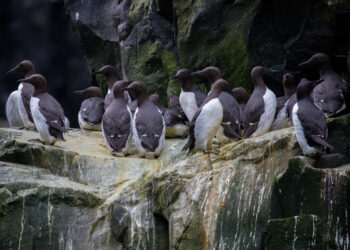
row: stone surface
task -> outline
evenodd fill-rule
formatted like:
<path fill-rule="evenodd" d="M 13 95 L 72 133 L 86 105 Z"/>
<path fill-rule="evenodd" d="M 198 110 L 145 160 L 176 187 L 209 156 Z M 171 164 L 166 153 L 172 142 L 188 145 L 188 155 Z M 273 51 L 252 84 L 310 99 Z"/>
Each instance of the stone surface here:
<path fill-rule="evenodd" d="M 77 29 L 85 50 L 90 71 L 108 63 L 116 65 L 119 70 L 119 77 L 130 80 L 140 79 L 146 83 L 150 93 L 158 92 L 166 105 L 167 90 L 179 94 L 179 84 L 170 77 L 179 69 L 184 67 L 195 71 L 211 65 L 219 67 L 224 77 L 235 87 L 242 86 L 251 90 L 250 71 L 253 66 L 260 65 L 281 69 L 281 73 L 273 75 L 267 79 L 267 84 L 278 96 L 283 93 L 281 82 L 283 70 L 296 71 L 296 66 L 314 53 L 322 51 L 330 54 L 337 70 L 344 75 L 348 74 L 346 60 L 349 49 L 348 41 L 350 34 L 347 24 L 350 20 L 350 1 L 333 1 L 313 0 L 309 2 L 304 0 L 250 1 L 238 0 L 234 1 L 218 0 L 214 1 L 198 0 L 128 0 L 116 1 L 110 0 L 102 2 L 91 1 L 65 0 L 66 10 Z M 309 72 L 308 77 L 314 78 L 317 72 Z M 100 84 L 106 88 L 106 84 L 99 79 Z M 199 84 L 203 82 L 202 78 L 198 80 Z M 204 83 L 203 88 L 209 88 Z"/>
<path fill-rule="evenodd" d="M 305 157 L 296 157 L 300 151 L 292 127 L 281 130 L 270 132 L 260 137 L 243 140 L 219 147 L 209 154 L 197 153 L 184 154 L 181 150 L 186 140 L 166 140 L 164 150 L 159 158 L 150 160 L 131 157 L 115 157 L 105 148 L 101 132 L 70 130 L 65 136 L 66 140 L 52 147 L 27 141 L 38 136 L 36 132 L 11 129 L 0 129 L 0 248 L 43 249 L 238 249 L 303 249 L 320 249 L 320 246 L 347 248 L 349 236 L 348 218 L 349 176 L 349 164 L 333 169 L 315 169 L 315 160 Z M 331 119 L 335 128 L 345 122 L 348 116 Z M 332 128 L 329 134 L 335 134 Z"/>

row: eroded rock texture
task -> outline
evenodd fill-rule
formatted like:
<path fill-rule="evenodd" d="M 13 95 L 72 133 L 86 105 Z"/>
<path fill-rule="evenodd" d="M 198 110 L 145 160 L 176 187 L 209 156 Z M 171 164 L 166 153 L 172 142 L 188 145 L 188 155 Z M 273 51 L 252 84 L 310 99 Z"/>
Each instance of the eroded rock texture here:
<path fill-rule="evenodd" d="M 185 140 L 166 140 L 164 151 L 159 159 L 149 160 L 135 157 L 115 157 L 104 147 L 102 135 L 98 132 L 85 132 L 70 130 L 65 137 L 67 141 L 56 146 L 46 146 L 26 141 L 38 136 L 35 132 L 10 129 L 0 129 L 0 249 L 33 249 L 225 249 L 293 249 L 349 248 L 349 201 L 349 153 L 342 140 L 350 141 L 349 115 L 329 121 L 330 135 L 338 152 L 344 152 L 342 165 L 327 169 L 310 158 L 298 156 L 300 149 L 291 128 L 270 132 L 261 137 L 239 141 L 217 148 L 217 154 L 187 154 L 180 152 Z M 340 158 L 335 154 L 326 157 Z"/>
<path fill-rule="evenodd" d="M 224 77 L 234 86 L 243 86 L 251 90 L 250 71 L 252 66 L 260 65 L 281 69 L 282 73 L 268 78 L 268 84 L 278 95 L 283 93 L 280 81 L 284 70 L 296 70 L 296 66 L 315 52 L 323 52 L 330 53 L 338 71 L 343 73 L 347 71 L 347 58 L 349 47 L 349 30 L 346 25 L 350 20 L 350 1 L 299 0 L 295 1 L 244 1 L 238 0 L 234 1 L 220 0 L 216 1 L 198 0 L 191 1 L 183 0 L 110 0 L 101 2 L 89 1 L 65 0 L 65 7 L 77 29 L 85 50 L 90 70 L 95 70 L 103 64 L 113 64 L 119 68 L 119 77 L 130 80 L 141 79 L 147 83 L 150 93 L 155 91 L 160 94 L 165 105 L 167 89 L 177 94 L 180 86 L 171 77 L 180 66 L 192 70 L 198 70 L 210 65 L 218 66 L 222 71 Z M 99 78 L 100 84 L 106 87 L 105 83 Z M 315 72 L 308 77 L 315 77 Z"/>

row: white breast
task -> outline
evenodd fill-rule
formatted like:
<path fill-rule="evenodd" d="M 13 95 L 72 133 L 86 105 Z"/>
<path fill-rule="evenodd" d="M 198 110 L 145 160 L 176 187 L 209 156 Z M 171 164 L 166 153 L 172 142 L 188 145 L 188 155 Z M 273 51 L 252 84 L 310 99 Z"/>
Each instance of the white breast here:
<path fill-rule="evenodd" d="M 211 142 L 221 124 L 223 115 L 223 109 L 221 104 L 218 98 L 214 98 L 207 103 L 203 106 L 201 112 L 197 118 L 195 125 L 194 131 L 195 139 L 195 150 L 206 150 L 211 146 Z"/>
<path fill-rule="evenodd" d="M 34 122 L 37 129 L 41 138 L 44 142 L 51 143 L 55 142 L 57 139 L 49 134 L 49 126 L 47 125 L 45 117 L 44 117 L 40 111 L 39 105 L 39 101 L 41 101 L 36 97 L 32 97 L 30 101 L 30 107 Z"/>
<path fill-rule="evenodd" d="M 29 120 L 29 117 L 27 112 L 24 106 L 23 99 L 22 101 L 21 95 L 23 87 L 23 86 L 21 83 L 18 88 L 19 95 L 18 99 L 18 103 L 19 113 L 20 115 L 25 128 L 29 129 L 34 128 L 35 128 L 34 124 Z"/>
<path fill-rule="evenodd" d="M 182 90 L 181 91 L 179 99 L 180 105 L 189 121 L 192 121 L 192 119 L 194 115 L 198 108 L 197 103 L 196 105 L 195 94 L 192 92 L 186 92 Z"/>
<path fill-rule="evenodd" d="M 23 123 L 19 112 L 18 103 L 19 92 L 16 90 L 11 93 L 6 102 L 6 116 L 10 127 L 19 127 L 23 126 Z"/>
<path fill-rule="evenodd" d="M 260 118 L 257 129 L 256 130 L 253 134 L 252 137 L 259 136 L 264 134 L 269 131 L 270 128 L 274 119 L 276 110 L 277 103 L 275 94 L 268 88 L 267 87 L 265 93 L 263 97 L 264 103 L 264 111 Z"/>
<path fill-rule="evenodd" d="M 271 131 L 276 130 L 277 130 L 289 127 L 289 120 L 287 114 L 287 109 L 288 101 L 290 100 L 287 100 L 283 107 L 279 112 L 273 122 L 270 129 Z"/>
<path fill-rule="evenodd" d="M 293 107 L 292 116 L 294 127 L 295 133 L 299 144 L 305 156 L 306 155 L 311 155 L 315 153 L 316 151 L 316 149 L 308 144 L 304 132 L 303 128 L 297 114 L 299 108 L 297 102 Z"/>

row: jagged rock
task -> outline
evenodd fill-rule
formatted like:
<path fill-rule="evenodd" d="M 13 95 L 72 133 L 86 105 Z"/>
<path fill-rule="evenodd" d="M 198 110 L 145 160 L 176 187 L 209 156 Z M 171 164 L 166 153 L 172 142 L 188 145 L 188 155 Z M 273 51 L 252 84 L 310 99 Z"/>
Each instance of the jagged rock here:
<path fill-rule="evenodd" d="M 320 244 L 331 247 L 346 246 L 348 215 L 349 165 L 331 169 L 314 169 L 315 160 L 307 157 L 295 157 L 300 151 L 292 128 L 270 132 L 260 137 L 242 140 L 216 148 L 211 154 L 196 153 L 187 155 L 181 151 L 186 140 L 166 140 L 164 150 L 158 159 L 140 159 L 135 156 L 125 157 L 116 157 L 104 146 L 102 133 L 76 130 L 71 130 L 65 135 L 66 141 L 53 146 L 47 146 L 27 141 L 38 136 L 36 132 L 11 129 L 0 129 L 0 245 L 1 249 L 18 248 L 19 241 L 22 248 L 50 248 L 99 249 L 255 249 L 259 248 L 276 249 L 286 246 L 304 249 L 316 239 L 315 250 Z M 348 116 L 331 119 L 330 134 L 339 129 L 335 124 L 343 124 L 343 131 L 347 131 L 346 123 Z M 293 216 L 297 216 L 297 240 L 293 238 L 295 229 Z"/>
<path fill-rule="evenodd" d="M 315 0 L 309 3 L 303 0 L 287 1 L 233 1 L 219 0 L 215 1 L 197 0 L 129 0 L 115 1 L 109 0 L 102 3 L 94 1 L 65 0 L 65 7 L 81 36 L 82 43 L 85 50 L 90 70 L 99 68 L 102 64 L 112 63 L 117 66 L 122 78 L 132 80 L 143 80 L 147 85 L 150 93 L 158 92 L 166 105 L 167 90 L 179 94 L 179 84 L 170 77 L 181 67 L 191 70 L 198 70 L 213 64 L 220 68 L 224 77 L 235 87 L 242 86 L 251 90 L 250 71 L 252 66 L 261 65 L 283 70 L 295 71 L 297 64 L 319 51 L 330 53 L 332 57 L 340 55 L 346 59 L 349 48 L 348 39 L 350 34 L 346 25 L 350 20 L 350 5 L 348 1 L 329 1 Z M 278 95 L 283 95 L 283 90 L 281 84 L 282 72 L 267 79 L 267 84 Z M 345 59 L 337 69 L 345 73 L 347 69 Z M 318 72 L 310 72 L 310 77 L 315 77 Z M 106 89 L 106 84 L 100 83 Z"/>

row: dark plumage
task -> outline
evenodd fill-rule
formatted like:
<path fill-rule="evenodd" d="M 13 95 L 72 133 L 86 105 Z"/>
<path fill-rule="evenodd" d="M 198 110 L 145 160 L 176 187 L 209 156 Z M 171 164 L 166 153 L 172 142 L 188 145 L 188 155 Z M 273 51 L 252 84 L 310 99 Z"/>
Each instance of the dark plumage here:
<path fill-rule="evenodd" d="M 188 121 L 186 116 L 181 107 L 178 97 L 171 94 L 170 95 L 170 102 L 169 107 L 165 109 L 164 117 L 166 128 L 166 137 L 182 137 L 186 135 L 188 131 L 188 124 L 187 126 Z"/>
<path fill-rule="evenodd" d="M 123 88 L 125 88 L 129 83 L 125 81 L 119 81 L 115 83 L 112 90 L 113 100 L 106 110 L 103 116 L 102 121 L 102 130 L 105 141 L 109 149 L 111 149 L 115 154 L 120 155 L 125 155 L 129 154 L 129 151 L 131 142 L 132 116 L 129 108 L 125 99 Z"/>
<path fill-rule="evenodd" d="M 236 100 L 239 106 L 240 112 L 240 121 L 241 129 L 243 129 L 244 114 L 244 110 L 247 103 L 249 99 L 249 95 L 246 89 L 242 87 L 238 87 L 233 89 L 232 90 L 232 94 L 233 96 Z"/>
<path fill-rule="evenodd" d="M 232 139 L 240 139 L 240 123 L 239 125 L 240 117 L 240 111 L 238 103 L 232 95 L 232 92 L 224 92 L 224 91 L 220 93 L 219 98 L 223 108 L 223 117 L 221 127 L 222 125 L 222 129 L 219 129 L 219 133 L 216 136 L 219 141 L 223 143 L 227 142 Z M 193 71 L 192 75 L 199 75 L 204 77 L 208 79 L 212 86 L 217 80 L 222 79 L 222 75 L 220 70 L 217 67 L 211 66 L 200 71 L 194 72 Z"/>
<path fill-rule="evenodd" d="M 322 53 L 318 53 L 314 55 L 309 59 L 298 66 L 303 69 L 312 67 L 316 67 L 319 71 L 320 79 L 323 79 L 323 82 L 316 86 L 313 90 L 312 95 L 315 105 L 321 109 L 325 112 L 327 116 L 335 115 L 345 110 L 346 108 L 345 96 L 347 96 L 347 91 L 350 85 L 344 81 L 332 68 L 331 63 L 329 58 L 326 54 Z"/>
<path fill-rule="evenodd" d="M 103 94 L 102 90 L 98 87 L 93 86 L 80 91 L 75 91 L 75 93 L 83 94 L 87 98 L 82 103 L 78 115 L 78 119 L 80 128 L 84 129 L 93 130 L 101 130 L 101 125 L 102 117 L 104 113 L 104 103 Z"/>
<path fill-rule="evenodd" d="M 297 139 L 302 150 L 305 155 L 312 155 L 318 152 L 323 152 L 325 148 L 334 148 L 326 142 L 327 134 L 327 123 L 324 114 L 320 109 L 316 107 L 313 101 L 310 96 L 312 89 L 323 80 L 319 80 L 313 82 L 307 81 L 303 81 L 298 85 L 297 92 L 297 102 L 293 108 L 293 122 Z"/>
<path fill-rule="evenodd" d="M 141 157 L 151 158 L 155 157 L 159 155 L 162 149 L 165 138 L 165 123 L 162 115 L 160 111 L 147 97 L 147 90 L 144 82 L 136 81 L 131 83 L 128 87 L 123 89 L 129 91 L 130 95 L 136 98 L 137 106 L 136 110 L 134 114 L 132 125 L 133 129 L 133 134 L 134 142 L 138 150 Z"/>
<path fill-rule="evenodd" d="M 94 73 L 95 75 L 100 74 L 104 75 L 107 79 L 108 81 L 108 92 L 106 96 L 105 95 L 104 106 L 105 111 L 107 108 L 113 100 L 112 89 L 115 82 L 117 81 L 118 77 L 118 71 L 116 67 L 110 65 L 106 65 L 102 67 L 99 70 Z"/>
<path fill-rule="evenodd" d="M 64 141 L 63 132 L 64 134 L 64 123 L 65 117 L 64 112 L 62 107 L 56 100 L 56 99 L 46 92 L 47 86 L 46 78 L 39 74 L 34 74 L 27 78 L 18 81 L 29 83 L 33 85 L 35 89 L 32 97 L 30 101 L 30 106 L 33 117 L 34 122 L 37 129 L 41 138 L 43 143 L 47 143 L 54 144 L 58 139 Z"/>
<path fill-rule="evenodd" d="M 276 110 L 276 98 L 274 93 L 266 87 L 263 79 L 263 75 L 273 71 L 266 68 L 259 66 L 257 66 L 252 69 L 251 76 L 252 81 L 254 85 L 254 90 L 246 105 L 244 115 L 244 137 L 247 138 L 251 136 L 259 136 L 265 133 L 269 130 L 274 118 Z"/>
<path fill-rule="evenodd" d="M 211 142 L 221 124 L 223 116 L 223 108 L 219 98 L 220 93 L 224 92 L 231 93 L 231 88 L 227 81 L 220 79 L 213 84 L 210 92 L 201 105 L 195 114 L 190 124 L 189 134 L 188 141 L 182 150 L 187 150 L 187 149 L 196 151 L 199 150 L 208 150 L 211 146 Z"/>
<path fill-rule="evenodd" d="M 153 94 L 148 97 L 149 100 L 157 106 L 163 115 L 164 115 L 165 109 L 158 94 L 156 93 Z"/>

